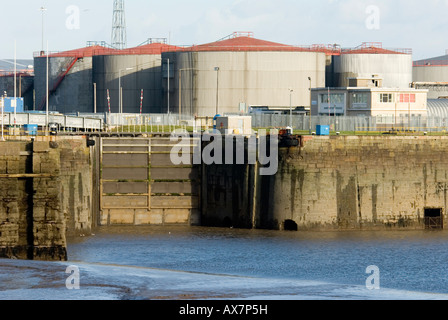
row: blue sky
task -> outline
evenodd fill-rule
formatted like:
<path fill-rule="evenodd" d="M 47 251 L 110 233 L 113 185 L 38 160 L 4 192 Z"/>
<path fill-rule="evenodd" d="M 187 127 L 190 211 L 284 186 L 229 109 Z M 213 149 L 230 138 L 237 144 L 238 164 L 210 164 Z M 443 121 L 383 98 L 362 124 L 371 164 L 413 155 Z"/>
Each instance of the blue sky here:
<path fill-rule="evenodd" d="M 429 0 L 425 1 L 407 0 L 319 0 L 309 1 L 287 0 L 166 0 L 160 1 L 138 0 L 126 0 L 127 37 L 129 47 L 138 45 L 149 38 L 169 38 L 171 44 L 182 45 L 200 44 L 215 41 L 235 31 L 253 31 L 256 38 L 294 45 L 329 44 L 339 44 L 343 47 L 355 47 L 364 42 L 382 42 L 384 48 L 413 48 L 414 60 L 443 55 L 448 47 L 448 20 L 446 16 L 448 12 L 448 0 Z M 12 58 L 14 54 L 14 40 L 17 41 L 17 58 L 32 58 L 32 52 L 41 50 L 41 16 L 40 7 L 44 5 L 47 9 L 45 16 L 45 44 L 48 39 L 50 51 L 61 51 L 83 47 L 90 40 L 111 42 L 111 33 L 113 0 L 16 0 L 3 3 L 0 24 L 3 31 L 0 58 Z M 74 7 L 78 9 L 79 15 L 69 9 Z"/>

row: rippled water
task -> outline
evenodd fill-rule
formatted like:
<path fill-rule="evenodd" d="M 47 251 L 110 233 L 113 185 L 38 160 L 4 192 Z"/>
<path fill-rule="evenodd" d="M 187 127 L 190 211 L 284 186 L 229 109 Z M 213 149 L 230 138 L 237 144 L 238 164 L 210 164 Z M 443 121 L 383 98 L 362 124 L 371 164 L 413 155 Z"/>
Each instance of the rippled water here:
<path fill-rule="evenodd" d="M 381 287 L 409 291 L 440 293 L 448 293 L 448 231 L 397 231 L 313 232 L 288 232 L 190 227 L 109 227 L 96 230 L 94 236 L 69 241 L 68 251 L 70 261 L 143 267 L 203 273 L 258 277 L 262 279 L 285 279 L 322 281 L 345 285 L 365 286 L 367 277 L 366 268 L 371 265 L 377 265 L 380 270 Z"/>

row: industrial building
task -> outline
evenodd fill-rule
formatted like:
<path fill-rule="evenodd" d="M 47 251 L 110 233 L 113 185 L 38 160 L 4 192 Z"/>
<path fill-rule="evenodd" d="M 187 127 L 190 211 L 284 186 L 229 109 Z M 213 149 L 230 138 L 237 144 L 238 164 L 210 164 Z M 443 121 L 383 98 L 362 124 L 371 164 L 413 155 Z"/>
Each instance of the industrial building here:
<path fill-rule="evenodd" d="M 428 99 L 448 98 L 448 55 L 447 55 L 437 57 L 416 61 L 415 60 L 413 67 L 413 83 L 412 85 L 414 88 L 429 89 Z"/>
<path fill-rule="evenodd" d="M 427 90 L 406 89 L 394 88 L 362 87 L 348 87 L 344 88 L 318 88 L 312 90 L 312 98 L 313 104 L 312 115 L 349 116 L 379 117 L 386 119 L 388 123 L 394 123 L 394 118 L 405 117 L 419 117 L 427 115 Z"/>
<path fill-rule="evenodd" d="M 49 74 L 50 110 L 65 113 L 83 112 L 114 113 L 172 113 L 181 115 L 212 116 L 219 114 L 243 114 L 255 110 L 294 110 L 308 113 L 312 102 L 310 89 L 323 88 L 370 88 L 365 90 L 374 98 L 375 88 L 387 88 L 391 94 L 405 94 L 413 82 L 412 67 L 412 49 L 384 49 L 381 43 L 364 43 L 357 48 L 343 49 L 338 45 L 294 46 L 256 39 L 252 32 L 236 32 L 216 42 L 186 47 L 168 45 L 165 39 L 155 39 L 134 48 L 118 50 L 110 48 L 103 44 L 65 52 L 48 54 Z M 40 53 L 35 57 L 36 89 L 36 110 L 45 110 L 46 99 L 45 95 L 47 59 L 45 53 Z M 375 98 L 366 110 L 354 110 L 349 106 L 339 110 L 336 114 L 375 114 Z M 427 106 L 416 107 L 416 114 L 420 113 Z M 316 113 L 328 113 L 324 105 Z M 347 105 L 350 100 L 346 99 L 341 104 Z"/>
<path fill-rule="evenodd" d="M 202 45 L 194 46 L 173 52 L 161 54 L 165 64 L 170 63 L 175 70 L 170 76 L 170 105 L 174 113 L 191 114 L 201 116 L 209 116 L 222 113 L 246 113 L 250 107 L 259 106 L 276 108 L 280 107 L 287 108 L 291 106 L 310 107 L 310 87 L 325 86 L 326 56 L 324 52 L 313 52 L 307 48 L 298 47 L 260 40 L 253 37 L 253 33 L 235 33 L 230 36 L 219 41 Z M 164 90 L 168 90 L 168 83 L 164 83 Z"/>
<path fill-rule="evenodd" d="M 140 113 L 140 106 L 142 89 L 146 97 L 143 101 L 142 112 L 160 112 L 162 90 L 161 85 L 161 52 L 175 48 L 164 43 L 147 41 L 148 43 L 134 48 L 119 50 L 113 49 L 104 45 L 92 45 L 84 48 L 63 52 L 46 54 L 40 52 L 35 56 L 36 110 L 42 111 L 46 109 L 47 63 L 48 59 L 49 81 L 49 110 L 64 113 L 80 113 L 108 112 L 117 113 L 121 111 L 131 113 Z M 122 99 L 120 99 L 119 83 L 122 89 Z"/>

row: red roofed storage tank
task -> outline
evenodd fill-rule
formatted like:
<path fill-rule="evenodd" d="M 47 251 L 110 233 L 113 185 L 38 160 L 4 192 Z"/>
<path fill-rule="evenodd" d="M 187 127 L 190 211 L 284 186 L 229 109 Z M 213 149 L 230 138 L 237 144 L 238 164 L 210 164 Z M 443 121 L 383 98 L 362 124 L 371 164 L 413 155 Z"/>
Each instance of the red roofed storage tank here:
<path fill-rule="evenodd" d="M 299 107 L 308 108 L 310 104 L 310 86 L 315 87 L 325 86 L 326 53 L 320 52 L 315 52 L 308 48 L 276 43 L 254 38 L 252 33 L 235 33 L 219 41 L 201 45 L 197 45 L 171 52 L 163 53 L 162 58 L 166 66 L 168 58 L 173 71 L 170 75 L 170 103 L 172 112 L 202 116 L 213 116 L 217 113 L 241 113 L 249 111 L 251 106 L 259 106 L 277 108 L 289 110 L 291 104 L 293 108 Z M 168 86 L 166 81 L 162 81 L 166 95 Z"/>
<path fill-rule="evenodd" d="M 361 46 L 350 49 L 342 49 L 340 55 L 333 56 L 333 72 L 334 80 L 332 84 L 327 84 L 328 86 L 337 87 L 347 87 L 349 83 L 348 78 L 372 78 L 373 76 L 383 79 L 383 87 L 394 88 L 409 88 L 412 81 L 412 50 L 408 49 L 384 49 L 381 43 L 363 43 Z"/>

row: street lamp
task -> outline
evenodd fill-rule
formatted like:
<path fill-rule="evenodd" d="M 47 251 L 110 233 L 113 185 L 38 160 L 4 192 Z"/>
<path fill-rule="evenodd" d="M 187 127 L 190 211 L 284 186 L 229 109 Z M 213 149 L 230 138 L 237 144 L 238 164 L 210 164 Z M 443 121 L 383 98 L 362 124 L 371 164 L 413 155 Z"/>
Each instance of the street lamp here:
<path fill-rule="evenodd" d="M 44 13 L 48 10 L 44 7 L 42 7 L 38 10 L 40 10 L 42 14 L 42 53 L 44 50 Z"/>
<path fill-rule="evenodd" d="M 171 59 L 167 58 L 167 113 L 169 116 L 170 112 L 170 60 Z"/>
<path fill-rule="evenodd" d="M 216 115 L 220 114 L 219 113 L 219 73 L 220 69 L 219 67 L 215 67 L 214 69 L 217 73 L 217 82 L 216 99 Z"/>
<path fill-rule="evenodd" d="M 122 126 L 122 121 L 123 107 L 123 103 L 122 99 L 123 97 L 121 83 L 121 75 L 122 71 L 129 71 L 135 69 L 133 67 L 129 68 L 121 69 L 119 71 L 119 106 L 120 120 Z"/>

